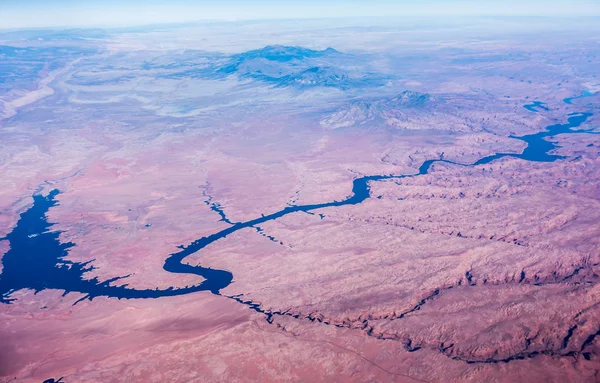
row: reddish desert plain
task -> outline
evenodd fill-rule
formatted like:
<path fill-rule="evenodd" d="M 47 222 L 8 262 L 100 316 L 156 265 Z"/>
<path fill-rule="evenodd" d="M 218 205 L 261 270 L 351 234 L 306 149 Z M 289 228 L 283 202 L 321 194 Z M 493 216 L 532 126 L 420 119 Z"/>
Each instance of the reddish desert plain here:
<path fill-rule="evenodd" d="M 539 19 L 526 26 L 520 20 L 475 21 L 466 29 L 443 26 L 424 28 L 421 24 L 337 26 L 321 21 L 273 26 L 266 23 L 214 24 L 132 30 L 19 31 L 0 33 L 0 174 L 0 382 L 568 382 L 600 382 L 600 95 L 599 24 L 556 25 Z"/>

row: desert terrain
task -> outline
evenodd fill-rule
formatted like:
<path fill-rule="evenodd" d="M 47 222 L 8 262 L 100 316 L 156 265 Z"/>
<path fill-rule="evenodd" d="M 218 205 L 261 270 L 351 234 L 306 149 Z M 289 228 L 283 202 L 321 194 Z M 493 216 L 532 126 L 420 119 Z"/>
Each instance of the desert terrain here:
<path fill-rule="evenodd" d="M 0 34 L 0 171 L 0 382 L 167 382 L 299 381 L 380 382 L 600 382 L 600 72 L 598 28 L 594 23 L 557 26 L 538 19 L 528 23 L 492 19 L 461 30 L 452 25 L 423 28 L 421 24 L 337 27 L 321 22 L 279 25 L 236 23 L 119 31 L 74 31 L 68 36 L 38 30 Z"/>

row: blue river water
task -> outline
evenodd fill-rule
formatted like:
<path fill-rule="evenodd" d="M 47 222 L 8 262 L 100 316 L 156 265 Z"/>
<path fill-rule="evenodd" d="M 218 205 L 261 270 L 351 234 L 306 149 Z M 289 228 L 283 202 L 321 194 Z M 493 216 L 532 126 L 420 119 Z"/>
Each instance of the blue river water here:
<path fill-rule="evenodd" d="M 22 289 L 31 289 L 37 292 L 47 289 L 63 290 L 65 294 L 72 292 L 86 293 L 85 299 L 100 296 L 123 298 L 153 298 L 186 294 L 199 291 L 210 291 L 215 293 L 232 282 L 232 274 L 225 271 L 184 264 L 178 264 L 173 268 L 175 257 L 170 257 L 164 268 L 175 273 L 190 273 L 204 276 L 206 281 L 196 286 L 176 289 L 172 288 L 161 290 L 127 288 L 127 285 L 116 286 L 111 284 L 125 277 L 118 277 L 103 281 L 96 279 L 84 279 L 84 273 L 94 270 L 91 261 L 83 263 L 72 262 L 64 259 L 68 254 L 69 248 L 73 247 L 74 243 L 61 243 L 59 239 L 60 231 L 51 230 L 53 224 L 47 222 L 46 214 L 49 209 L 57 205 L 56 197 L 60 193 L 55 188 L 47 196 L 33 195 L 34 205 L 22 214 L 16 226 L 6 237 L 10 244 L 10 248 L 2 258 L 3 268 L 0 277 L 0 303 L 11 303 L 10 293 Z"/>
<path fill-rule="evenodd" d="M 438 162 L 467 166 L 479 166 L 504 157 L 513 157 L 528 161 L 551 162 L 565 158 L 549 153 L 558 146 L 545 138 L 560 134 L 588 133 L 585 131 L 576 129 L 590 117 L 592 113 L 571 113 L 566 123 L 551 125 L 544 130 L 535 134 L 511 137 L 526 142 L 527 146 L 522 153 L 498 153 L 484 157 L 471 164 L 463 164 L 441 159 L 432 159 L 423 162 L 417 173 L 402 175 L 378 175 L 364 176 L 354 180 L 351 195 L 342 200 L 337 200 L 316 204 L 288 206 L 274 213 L 243 222 L 233 223 L 227 220 L 220 206 L 215 205 L 211 208 L 221 215 L 222 219 L 231 224 L 228 228 L 198 239 L 186 246 L 179 246 L 180 250 L 168 256 L 163 266 L 166 271 L 174 273 L 199 275 L 205 279 L 202 283 L 184 288 L 152 289 L 136 289 L 118 281 L 128 276 L 116 277 L 102 282 L 96 278 L 86 279 L 84 274 L 93 270 L 92 261 L 82 263 L 72 262 L 65 259 L 74 243 L 61 243 L 59 239 L 60 232 L 52 229 L 53 223 L 48 223 L 46 215 L 49 209 L 57 205 L 58 190 L 52 190 L 46 197 L 39 194 L 33 196 L 34 203 L 28 210 L 22 213 L 15 227 L 5 238 L 10 244 L 10 248 L 2 258 L 3 267 L 0 276 L 0 303 L 10 303 L 12 293 L 22 289 L 31 289 L 37 292 L 47 289 L 61 290 L 66 294 L 70 292 L 84 293 L 82 299 L 92 299 L 100 296 L 130 299 L 139 298 L 156 298 L 180 295 L 203 291 L 209 291 L 214 294 L 218 294 L 233 281 L 233 275 L 229 271 L 191 265 L 183 262 L 186 257 L 227 236 L 244 228 L 254 228 L 263 223 L 274 220 L 295 212 L 305 212 L 337 206 L 354 205 L 361 203 L 370 197 L 370 183 L 383 180 L 415 177 L 426 174 L 430 171 L 432 165 Z"/>
<path fill-rule="evenodd" d="M 569 105 L 571 105 L 574 103 L 571 101 L 578 99 L 584 98 L 586 97 L 590 97 L 594 95 L 595 94 L 587 90 L 583 90 L 579 96 L 572 97 L 568 98 L 566 98 L 562 101 Z"/>
<path fill-rule="evenodd" d="M 532 112 L 538 112 L 538 109 L 542 109 L 543 110 L 548 111 L 549 109 L 545 103 L 538 101 L 534 101 L 530 104 L 527 104 L 523 106 L 526 109 Z"/>

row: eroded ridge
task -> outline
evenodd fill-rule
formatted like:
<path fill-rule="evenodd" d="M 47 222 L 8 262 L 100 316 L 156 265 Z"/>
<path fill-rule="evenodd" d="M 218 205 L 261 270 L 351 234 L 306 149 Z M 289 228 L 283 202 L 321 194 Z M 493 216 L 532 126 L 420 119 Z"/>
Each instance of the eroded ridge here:
<path fill-rule="evenodd" d="M 536 274 L 528 276 L 524 270 L 514 274 L 519 277 L 497 282 L 489 282 L 484 278 L 478 278 L 472 269 L 468 271 L 454 284 L 439 287 L 428 293 L 409 309 L 380 314 L 363 314 L 357 317 L 329 317 L 317 311 L 303 312 L 292 307 L 281 310 L 265 310 L 262 303 L 243 298 L 244 294 L 226 296 L 265 316 L 265 320 L 283 331 L 290 331 L 285 325 L 277 322 L 277 318 L 290 318 L 342 328 L 361 331 L 366 335 L 377 339 L 401 342 L 404 349 L 409 352 L 414 352 L 424 348 L 436 351 L 452 359 L 470 364 L 507 363 L 511 361 L 531 358 L 541 355 L 590 359 L 596 353 L 588 348 L 600 334 L 600 327 L 595 319 L 592 311 L 600 302 L 581 310 L 568 320 L 569 327 L 564 329 L 563 335 L 553 343 L 543 334 L 536 332 L 525 338 L 521 349 L 505 356 L 500 356 L 494 353 L 487 357 L 472 355 L 461 349 L 459 343 L 447 343 L 442 341 L 426 342 L 417 340 L 409 334 L 396 332 L 384 329 L 381 324 L 408 318 L 420 311 L 427 305 L 452 290 L 459 289 L 479 289 L 493 286 L 498 287 L 514 285 L 536 287 L 558 285 L 575 290 L 590 289 L 600 283 L 600 263 L 584 262 L 580 265 L 574 265 L 571 272 L 562 275 L 555 272 L 543 277 Z M 535 345 L 536 341 L 544 343 L 545 349 Z M 577 340 L 573 335 L 578 332 Z"/>

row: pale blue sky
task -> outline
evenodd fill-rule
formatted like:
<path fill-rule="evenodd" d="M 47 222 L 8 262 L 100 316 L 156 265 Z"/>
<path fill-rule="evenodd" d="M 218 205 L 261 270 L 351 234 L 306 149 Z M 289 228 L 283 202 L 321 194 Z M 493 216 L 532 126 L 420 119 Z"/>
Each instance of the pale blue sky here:
<path fill-rule="evenodd" d="M 487 15 L 569 16 L 600 16 L 600 0 L 444 0 L 345 0 L 291 0 L 285 1 L 263 0 L 253 1 L 231 0 L 210 1 L 202 0 L 0 0 L 0 29 L 9 28 L 57 26 L 126 26 L 159 23 L 171 23 L 210 20 L 235 20 L 344 17 L 389 16 L 417 15 L 426 16 Z"/>

